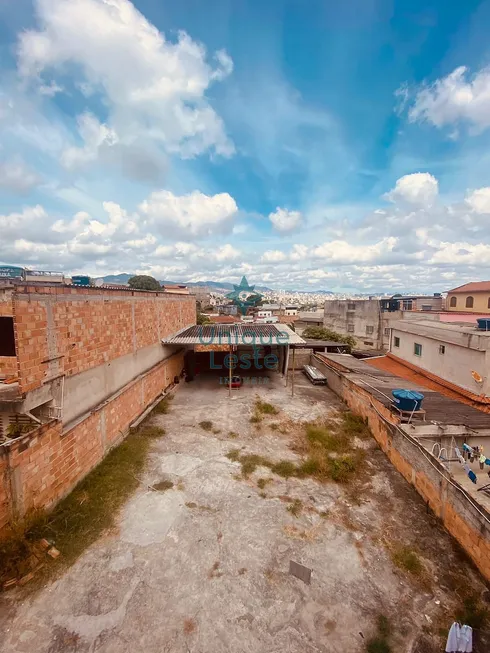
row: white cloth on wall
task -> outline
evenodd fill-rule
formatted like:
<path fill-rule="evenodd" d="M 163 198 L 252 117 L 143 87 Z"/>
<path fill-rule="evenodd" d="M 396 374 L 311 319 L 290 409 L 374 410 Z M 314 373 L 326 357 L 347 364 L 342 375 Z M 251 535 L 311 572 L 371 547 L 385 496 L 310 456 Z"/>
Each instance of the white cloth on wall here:
<path fill-rule="evenodd" d="M 466 624 L 461 627 L 460 636 L 459 649 L 456 650 L 459 652 L 472 653 L 472 628 Z"/>
<path fill-rule="evenodd" d="M 460 625 L 456 622 L 454 622 L 449 630 L 447 642 L 445 650 L 446 653 L 453 653 L 458 651 L 459 640 L 460 630 L 461 630 Z"/>
<path fill-rule="evenodd" d="M 447 642 L 445 649 L 446 653 L 472 653 L 472 628 L 467 625 L 460 626 L 460 623 L 454 622 L 449 630 Z"/>

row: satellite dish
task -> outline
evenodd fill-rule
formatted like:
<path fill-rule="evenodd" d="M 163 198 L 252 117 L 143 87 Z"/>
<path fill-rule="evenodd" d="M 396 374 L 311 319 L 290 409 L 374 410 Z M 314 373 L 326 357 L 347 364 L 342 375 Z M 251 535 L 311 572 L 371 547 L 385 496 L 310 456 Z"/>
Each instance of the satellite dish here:
<path fill-rule="evenodd" d="M 102 287 L 100 286 L 104 285 L 104 280 L 101 278 L 99 278 L 95 280 L 95 286 L 98 287 Z"/>
<path fill-rule="evenodd" d="M 483 379 L 481 375 L 477 372 L 476 371 L 472 371 L 471 374 L 474 380 L 478 383 L 483 383 Z"/>

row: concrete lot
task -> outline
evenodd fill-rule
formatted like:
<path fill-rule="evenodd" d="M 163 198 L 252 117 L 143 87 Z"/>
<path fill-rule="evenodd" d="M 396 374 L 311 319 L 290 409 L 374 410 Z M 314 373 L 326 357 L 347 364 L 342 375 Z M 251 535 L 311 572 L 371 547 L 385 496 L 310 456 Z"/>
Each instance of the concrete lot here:
<path fill-rule="evenodd" d="M 365 651 L 366 640 L 374 634 L 377 615 L 389 617 L 393 627 L 392 651 L 420 653 L 443 650 L 435 634 L 452 623 L 458 594 L 463 584 L 480 594 L 484 589 L 481 579 L 402 477 L 394 470 L 372 440 L 358 442 L 369 450 L 361 479 L 352 486 L 319 483 L 311 479 L 282 478 L 261 467 L 245 480 L 240 475 L 240 465 L 225 457 L 232 448 L 265 455 L 274 460 L 298 460 L 290 445 L 299 422 L 337 415 L 343 406 L 328 388 L 311 386 L 300 373 L 296 374 L 296 396 L 292 399 L 280 376 L 271 377 L 269 385 L 247 386 L 233 392 L 232 400 L 217 378 L 203 378 L 177 388 L 170 413 L 153 417 L 166 431 L 166 436 L 155 441 L 143 484 L 122 510 L 117 528 L 93 545 L 62 577 L 20 603 L 15 592 L 3 595 L 3 653 L 104 652 L 287 653 Z M 407 544 L 418 551 L 425 570 L 421 577 L 413 577 L 394 566 L 389 549 L 396 543 Z M 249 422 L 256 394 L 280 408 L 280 415 L 269 416 L 258 429 Z M 291 559 L 312 569 L 310 585 L 289 574 Z M 300 499 L 305 507 L 296 518 L 287 508 L 293 499 Z M 167 479 L 175 485 L 163 493 L 146 487 Z M 212 420 L 215 432 L 203 431 L 198 422 Z M 272 479 L 262 491 L 256 484 L 259 477 Z M 285 433 L 270 429 L 271 423 L 286 424 Z"/>

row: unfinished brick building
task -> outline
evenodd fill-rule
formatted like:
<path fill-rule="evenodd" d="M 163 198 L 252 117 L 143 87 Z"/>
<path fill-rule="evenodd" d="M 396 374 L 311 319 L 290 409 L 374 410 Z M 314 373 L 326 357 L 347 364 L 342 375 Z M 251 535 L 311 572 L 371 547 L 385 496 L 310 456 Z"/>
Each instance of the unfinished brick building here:
<path fill-rule="evenodd" d="M 195 298 L 187 294 L 90 287 L 85 288 L 52 284 L 13 283 L 0 286 L 0 534 L 13 516 L 21 516 L 33 508 L 48 507 L 65 495 L 86 475 L 127 432 L 130 424 L 170 385 L 183 368 L 183 354 L 161 344 L 163 339 L 196 322 Z"/>

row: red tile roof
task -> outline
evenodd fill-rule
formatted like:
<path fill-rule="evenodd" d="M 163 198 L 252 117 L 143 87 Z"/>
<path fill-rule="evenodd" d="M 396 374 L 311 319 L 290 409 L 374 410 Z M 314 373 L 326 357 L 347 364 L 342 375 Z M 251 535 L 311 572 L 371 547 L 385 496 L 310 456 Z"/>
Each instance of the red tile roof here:
<path fill-rule="evenodd" d="M 490 281 L 480 281 L 478 282 L 471 282 L 455 288 L 447 292 L 450 293 L 463 292 L 480 292 L 478 291 L 486 292 L 490 292 Z"/>

